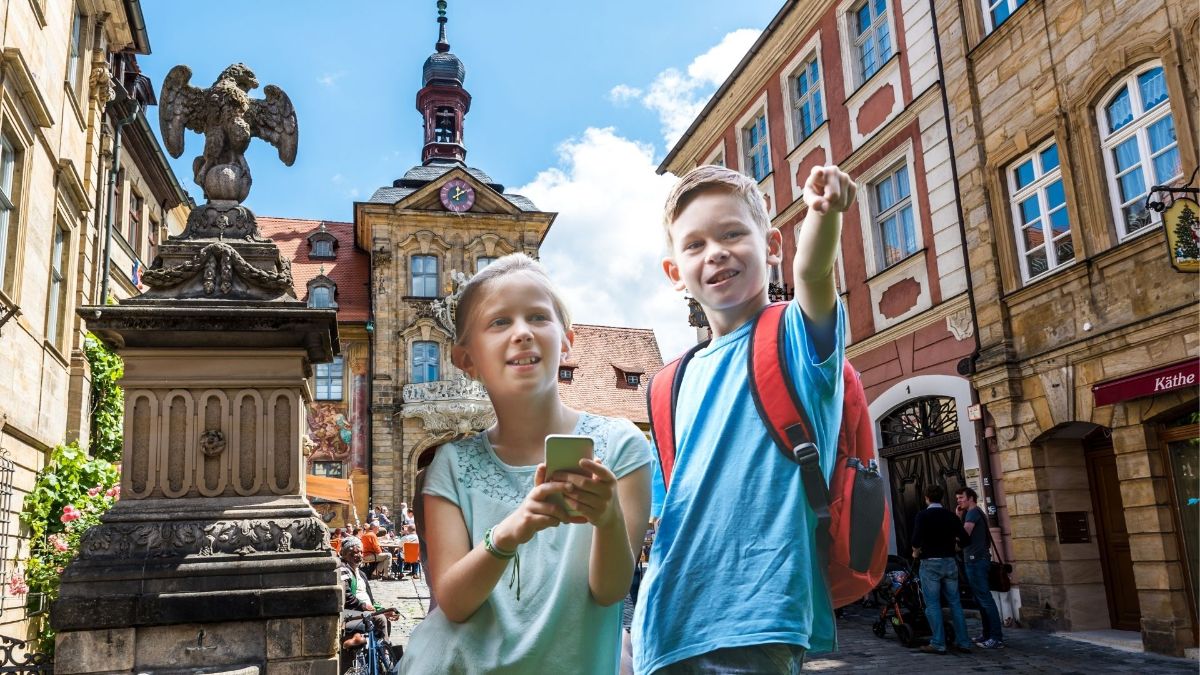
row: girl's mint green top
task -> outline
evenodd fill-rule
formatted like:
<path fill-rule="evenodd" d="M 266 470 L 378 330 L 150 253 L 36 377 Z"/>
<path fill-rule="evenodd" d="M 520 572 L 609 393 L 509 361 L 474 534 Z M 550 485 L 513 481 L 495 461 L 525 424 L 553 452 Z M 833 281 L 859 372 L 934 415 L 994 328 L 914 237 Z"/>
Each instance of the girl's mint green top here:
<path fill-rule="evenodd" d="M 588 583 L 589 554 L 594 528 L 586 523 L 545 529 L 520 548 L 520 600 L 516 598 L 517 584 L 509 584 L 513 569 L 513 561 L 482 606 L 464 623 L 453 623 L 437 608 L 415 628 L 400 664 L 401 673 L 516 673 L 592 673 L 610 675 L 618 672 L 621 640 L 621 602 L 603 608 L 592 599 Z M 513 512 L 533 487 L 535 466 L 511 466 L 499 460 L 484 433 L 442 446 L 428 470 L 423 494 L 445 498 L 460 507 L 472 542 L 481 543 L 485 532 Z M 595 456 L 620 478 L 650 462 L 649 446 L 643 433 L 629 421 L 583 413 L 573 433 L 593 437 Z"/>

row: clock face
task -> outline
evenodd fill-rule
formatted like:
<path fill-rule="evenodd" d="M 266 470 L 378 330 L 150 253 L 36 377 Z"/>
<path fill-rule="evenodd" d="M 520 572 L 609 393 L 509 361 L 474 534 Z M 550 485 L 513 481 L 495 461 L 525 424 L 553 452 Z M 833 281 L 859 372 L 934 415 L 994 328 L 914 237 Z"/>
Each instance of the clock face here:
<path fill-rule="evenodd" d="M 466 181 L 456 178 L 444 184 L 440 191 L 440 200 L 444 207 L 453 212 L 463 212 L 468 210 L 473 206 L 475 199 L 475 193 L 473 189 Z"/>

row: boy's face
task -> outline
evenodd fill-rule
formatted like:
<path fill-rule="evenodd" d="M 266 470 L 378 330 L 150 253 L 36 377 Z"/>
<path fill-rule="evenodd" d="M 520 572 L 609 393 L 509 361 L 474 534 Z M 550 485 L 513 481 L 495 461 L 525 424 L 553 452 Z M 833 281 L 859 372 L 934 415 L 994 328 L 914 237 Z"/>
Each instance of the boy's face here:
<path fill-rule="evenodd" d="M 772 229 L 764 233 L 754 221 L 745 202 L 737 196 L 721 190 L 712 189 L 695 196 L 670 226 L 671 256 L 663 260 L 663 269 L 678 291 L 687 289 L 705 310 L 722 334 L 750 319 L 766 302 L 766 290 L 769 266 L 780 264 L 781 259 L 782 237 L 778 230 Z"/>

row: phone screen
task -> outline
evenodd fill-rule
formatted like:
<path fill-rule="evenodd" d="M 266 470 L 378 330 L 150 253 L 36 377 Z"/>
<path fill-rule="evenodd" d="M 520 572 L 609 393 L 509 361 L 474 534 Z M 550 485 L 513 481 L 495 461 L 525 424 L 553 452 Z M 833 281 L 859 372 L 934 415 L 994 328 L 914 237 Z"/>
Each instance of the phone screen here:
<path fill-rule="evenodd" d="M 593 457 L 593 440 L 588 436 L 565 435 L 548 435 L 545 440 L 545 452 L 546 476 L 548 480 L 557 471 L 566 471 L 576 473 L 583 473 L 579 466 L 580 459 Z M 554 495 L 553 500 L 567 510 L 568 515 L 575 516 L 581 514 L 577 511 L 570 509 L 560 495 Z"/>

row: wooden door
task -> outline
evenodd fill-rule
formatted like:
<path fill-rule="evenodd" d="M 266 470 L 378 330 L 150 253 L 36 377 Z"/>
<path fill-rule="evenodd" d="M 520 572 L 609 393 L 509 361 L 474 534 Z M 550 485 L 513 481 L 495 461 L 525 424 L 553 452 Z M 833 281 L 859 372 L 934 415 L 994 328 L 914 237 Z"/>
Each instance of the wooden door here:
<path fill-rule="evenodd" d="M 1114 453 L 1110 440 L 1090 443 L 1086 450 L 1086 463 L 1095 517 L 1102 568 L 1112 628 L 1119 630 L 1140 631 L 1140 607 L 1133 570 L 1131 553 Z"/>
<path fill-rule="evenodd" d="M 944 505 L 953 509 L 955 490 L 966 485 L 963 471 L 961 446 L 956 443 L 949 445 L 900 453 L 887 457 L 894 523 L 898 554 L 907 557 L 911 555 L 911 541 L 912 529 L 917 513 L 925 507 L 924 492 L 927 485 L 940 484 L 945 491 Z"/>

